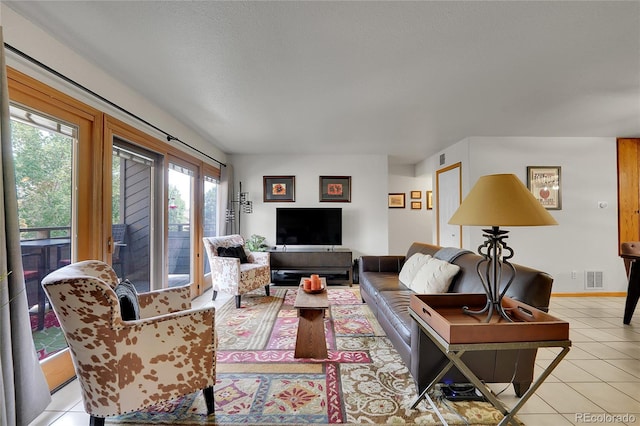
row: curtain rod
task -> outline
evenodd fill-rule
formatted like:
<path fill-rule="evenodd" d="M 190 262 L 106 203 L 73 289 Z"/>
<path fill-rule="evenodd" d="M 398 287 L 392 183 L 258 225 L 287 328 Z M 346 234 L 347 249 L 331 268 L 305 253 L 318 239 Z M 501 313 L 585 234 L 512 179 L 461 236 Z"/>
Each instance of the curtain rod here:
<path fill-rule="evenodd" d="M 103 102 L 148 126 L 165 135 L 168 142 L 175 141 L 189 148 L 214 161 L 224 168 L 228 165 L 212 157 L 200 150 L 192 146 L 154 125 L 137 115 L 127 110 L 86 87 L 64 75 L 23 52 L 12 46 L 7 43 L 4 43 L 4 47 L 8 50 L 29 61 L 70 84 L 82 90 Z"/>

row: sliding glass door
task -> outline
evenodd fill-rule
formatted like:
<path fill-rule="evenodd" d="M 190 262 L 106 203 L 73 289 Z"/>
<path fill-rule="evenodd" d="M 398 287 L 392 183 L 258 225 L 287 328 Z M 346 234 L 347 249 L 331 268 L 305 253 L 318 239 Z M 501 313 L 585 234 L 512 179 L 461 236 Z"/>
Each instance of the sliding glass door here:
<path fill-rule="evenodd" d="M 203 237 L 211 237 L 217 235 L 217 227 L 218 185 L 218 181 L 216 177 L 205 173 L 203 185 L 204 185 L 203 210 Z M 209 274 L 210 272 L 210 266 L 203 249 L 201 248 L 204 275 Z"/>
<path fill-rule="evenodd" d="M 21 242 L 26 288 L 34 342 L 50 389 L 56 389 L 74 376 L 70 354 L 56 318 L 40 286 L 41 279 L 48 273 L 66 264 L 80 260 L 100 258 L 101 248 L 100 232 L 96 232 L 102 219 L 94 194 L 99 193 L 99 159 L 96 155 L 96 135 L 102 119 L 101 113 L 14 70 L 8 69 L 12 142 L 14 150 Z"/>
<path fill-rule="evenodd" d="M 160 227 L 155 222 L 162 217 L 154 214 L 154 200 L 158 198 L 154 193 L 159 186 L 156 182 L 158 158 L 157 154 L 129 143 L 118 137 L 114 137 L 112 152 L 111 237 L 109 245 L 112 266 L 120 278 L 130 280 L 139 292 L 150 291 L 154 268 L 158 265 L 151 250 L 161 238 L 153 232 Z"/>
<path fill-rule="evenodd" d="M 11 123 L 11 134 L 14 158 L 18 203 L 21 247 L 25 282 L 34 343 L 40 360 L 44 360 L 65 349 L 67 345 L 56 317 L 48 303 L 40 283 L 43 277 L 60 266 L 70 263 L 72 248 L 75 244 L 71 238 L 72 232 L 73 195 L 74 159 L 78 132 L 76 127 L 60 120 L 13 103 L 10 107 Z"/>
<path fill-rule="evenodd" d="M 168 209 L 167 213 L 168 219 L 167 282 L 170 287 L 186 285 L 193 282 L 193 262 L 194 220 L 194 209 L 195 171 L 189 167 L 170 162 L 168 174 Z"/>

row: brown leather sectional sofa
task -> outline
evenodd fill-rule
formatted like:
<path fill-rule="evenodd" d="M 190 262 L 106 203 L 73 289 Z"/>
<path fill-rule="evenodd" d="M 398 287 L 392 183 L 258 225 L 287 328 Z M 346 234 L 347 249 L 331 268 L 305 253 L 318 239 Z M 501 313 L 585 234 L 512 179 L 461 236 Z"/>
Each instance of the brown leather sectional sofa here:
<path fill-rule="evenodd" d="M 375 314 L 380 324 L 410 370 L 419 392 L 426 388 L 446 362 L 446 358 L 431 341 L 428 337 L 421 333 L 417 323 L 409 316 L 410 295 L 415 293 L 399 281 L 399 274 L 405 261 L 415 253 L 427 254 L 460 266 L 460 270 L 454 279 L 448 291 L 459 293 L 485 293 L 476 269 L 476 264 L 482 257 L 469 251 L 414 242 L 405 256 L 362 256 L 359 263 L 359 280 L 362 297 Z M 488 383 L 513 383 L 516 394 L 520 397 L 529 388 L 533 378 L 536 349 L 525 350 L 468 352 L 462 359 L 480 379 Z M 553 278 L 546 273 L 515 264 L 516 276 L 506 295 L 542 310 L 548 310 Z M 454 366 L 441 381 L 448 383 L 465 383 L 469 381 Z"/>

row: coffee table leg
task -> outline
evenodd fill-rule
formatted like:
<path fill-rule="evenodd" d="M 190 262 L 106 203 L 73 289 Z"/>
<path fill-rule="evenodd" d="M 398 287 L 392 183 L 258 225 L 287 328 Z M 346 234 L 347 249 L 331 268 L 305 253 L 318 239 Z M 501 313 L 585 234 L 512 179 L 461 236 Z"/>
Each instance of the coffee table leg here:
<path fill-rule="evenodd" d="M 328 356 L 324 325 L 324 309 L 299 309 L 299 320 L 294 358 L 305 358 L 326 359 Z"/>

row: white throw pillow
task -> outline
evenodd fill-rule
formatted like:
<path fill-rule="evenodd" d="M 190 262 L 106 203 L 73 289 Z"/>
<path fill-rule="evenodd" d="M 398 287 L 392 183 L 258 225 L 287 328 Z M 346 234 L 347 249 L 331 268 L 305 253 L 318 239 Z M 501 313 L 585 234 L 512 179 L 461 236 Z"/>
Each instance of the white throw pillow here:
<path fill-rule="evenodd" d="M 402 268 L 399 275 L 399 280 L 409 288 L 415 276 L 418 272 L 432 257 L 432 256 L 419 253 L 415 253 L 408 259 L 407 259 Z"/>
<path fill-rule="evenodd" d="M 458 265 L 452 264 L 432 257 L 415 275 L 409 287 L 417 293 L 422 294 L 442 293 L 447 291 L 450 285 L 460 268 Z"/>

